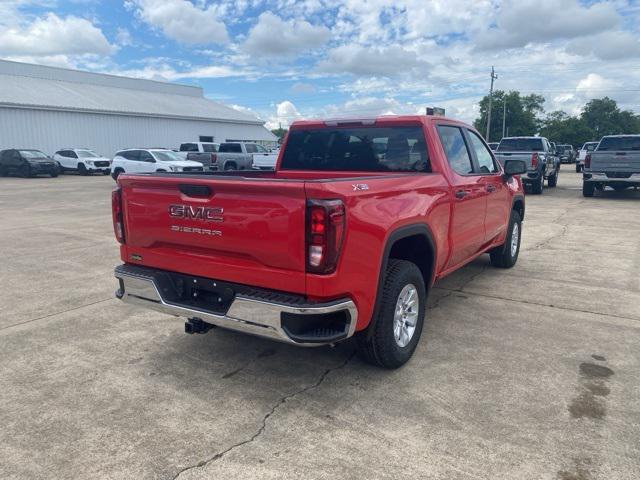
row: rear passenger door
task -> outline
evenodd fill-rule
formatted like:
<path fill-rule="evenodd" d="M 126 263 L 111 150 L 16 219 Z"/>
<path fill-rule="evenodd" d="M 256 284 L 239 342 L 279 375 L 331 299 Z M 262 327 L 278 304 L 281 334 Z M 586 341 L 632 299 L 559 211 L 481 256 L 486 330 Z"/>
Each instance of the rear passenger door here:
<path fill-rule="evenodd" d="M 486 192 L 487 201 L 485 219 L 485 244 L 488 244 L 505 233 L 510 213 L 509 193 L 506 185 L 502 178 L 502 174 L 489 148 L 476 132 L 467 129 L 466 133 L 468 138 L 474 162 L 474 167 L 481 179 L 481 182 Z"/>
<path fill-rule="evenodd" d="M 450 237 L 451 249 L 447 266 L 451 268 L 468 260 L 481 250 L 485 242 L 486 189 L 482 178 L 474 170 L 473 159 L 466 136 L 461 126 L 442 124 L 437 126 L 438 134 L 452 173 L 451 177 L 452 199 L 453 203 L 450 227 Z"/>
<path fill-rule="evenodd" d="M 140 162 L 139 161 L 140 150 L 129 150 L 122 152 L 121 156 L 124 160 L 123 163 L 123 167 L 126 172 L 140 172 L 139 166 Z"/>

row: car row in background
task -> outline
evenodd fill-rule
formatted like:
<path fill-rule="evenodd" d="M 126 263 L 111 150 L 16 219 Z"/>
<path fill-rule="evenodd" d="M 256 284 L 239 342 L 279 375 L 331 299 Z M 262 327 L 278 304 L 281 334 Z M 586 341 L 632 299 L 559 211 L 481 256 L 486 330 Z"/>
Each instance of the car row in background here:
<path fill-rule="evenodd" d="M 177 153 L 184 159 L 201 162 L 206 169 L 217 171 L 240 170 L 256 169 L 265 170 L 274 170 L 277 157 L 277 152 L 270 151 L 261 145 L 251 142 L 224 142 L 219 144 L 212 142 L 186 142 L 181 144 Z"/>

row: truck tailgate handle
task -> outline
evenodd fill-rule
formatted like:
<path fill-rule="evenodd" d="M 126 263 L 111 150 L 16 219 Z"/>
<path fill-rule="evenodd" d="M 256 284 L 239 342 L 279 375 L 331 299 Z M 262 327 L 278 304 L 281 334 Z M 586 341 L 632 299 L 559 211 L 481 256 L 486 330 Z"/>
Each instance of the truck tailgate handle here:
<path fill-rule="evenodd" d="M 211 196 L 212 192 L 209 186 L 203 185 L 184 184 L 180 184 L 179 187 L 180 192 L 187 196 L 198 197 L 207 197 Z"/>

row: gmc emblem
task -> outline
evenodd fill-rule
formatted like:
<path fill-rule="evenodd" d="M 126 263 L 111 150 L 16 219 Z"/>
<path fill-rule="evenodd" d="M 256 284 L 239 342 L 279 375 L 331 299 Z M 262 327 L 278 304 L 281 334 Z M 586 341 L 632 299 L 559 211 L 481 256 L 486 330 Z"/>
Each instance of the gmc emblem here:
<path fill-rule="evenodd" d="M 224 211 L 222 207 L 196 207 L 188 205 L 177 205 L 173 204 L 169 205 L 168 212 L 170 217 L 195 220 L 199 220 L 207 222 L 223 222 L 223 218 L 222 215 Z"/>

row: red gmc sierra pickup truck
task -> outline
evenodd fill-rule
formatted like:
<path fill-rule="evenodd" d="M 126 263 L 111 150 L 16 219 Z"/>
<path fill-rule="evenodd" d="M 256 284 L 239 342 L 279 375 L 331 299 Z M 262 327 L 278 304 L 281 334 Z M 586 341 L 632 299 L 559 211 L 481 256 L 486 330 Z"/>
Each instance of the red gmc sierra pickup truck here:
<path fill-rule="evenodd" d="M 362 356 L 371 363 L 392 369 L 405 363 L 414 352 L 423 328 L 427 295 L 434 282 L 487 252 L 493 265 L 504 268 L 513 267 L 518 257 L 525 204 L 520 176 L 527 168 L 521 160 L 508 160 L 501 167 L 482 137 L 470 126 L 444 117 L 422 116 L 385 116 L 366 120 L 299 121 L 292 124 L 273 172 L 229 172 L 122 174 L 112 195 L 114 228 L 123 263 L 114 270 L 120 286 L 116 293 L 121 300 L 188 319 L 184 326 L 188 333 L 204 333 L 215 325 L 301 346 L 331 344 L 355 336 Z"/>

